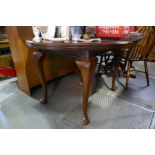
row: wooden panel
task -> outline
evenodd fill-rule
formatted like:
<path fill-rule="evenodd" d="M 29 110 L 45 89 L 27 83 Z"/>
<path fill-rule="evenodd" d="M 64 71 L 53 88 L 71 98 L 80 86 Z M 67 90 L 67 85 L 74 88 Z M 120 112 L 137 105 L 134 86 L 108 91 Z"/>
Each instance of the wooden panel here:
<path fill-rule="evenodd" d="M 26 43 L 25 45 L 25 40 L 33 38 L 32 27 L 20 26 L 15 27 L 13 26 L 10 26 L 6 27 L 7 32 L 10 46 L 13 59 L 18 79 L 18 82 L 20 89 L 24 91 L 25 93 L 30 94 L 30 88 L 31 88 L 39 84 L 40 84 L 40 82 L 38 78 L 35 66 L 32 57 L 32 53 L 34 50 L 27 47 Z M 72 58 L 60 57 L 52 56 L 45 59 L 44 66 L 45 76 L 47 81 L 66 74 L 73 71 L 76 68 Z"/>

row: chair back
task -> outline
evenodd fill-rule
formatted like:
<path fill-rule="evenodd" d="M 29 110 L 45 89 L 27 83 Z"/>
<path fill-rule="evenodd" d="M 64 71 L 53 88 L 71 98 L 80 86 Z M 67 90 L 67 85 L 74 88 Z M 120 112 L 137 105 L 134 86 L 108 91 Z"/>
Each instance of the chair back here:
<path fill-rule="evenodd" d="M 134 60 L 132 61 L 146 60 L 148 57 L 155 43 L 155 28 L 151 26 L 144 26 L 142 27 L 138 27 L 137 31 L 144 35 L 144 39 L 142 39 L 134 48 L 133 47 L 129 53 L 129 56 L 128 54 L 127 59 Z"/>

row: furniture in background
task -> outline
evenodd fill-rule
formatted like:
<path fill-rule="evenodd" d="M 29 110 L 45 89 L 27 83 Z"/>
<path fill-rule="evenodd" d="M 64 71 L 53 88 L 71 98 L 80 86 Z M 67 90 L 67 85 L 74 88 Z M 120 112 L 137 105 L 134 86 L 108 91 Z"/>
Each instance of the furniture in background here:
<path fill-rule="evenodd" d="M 1 39 L 0 42 L 0 78 L 1 76 L 3 80 L 5 77 L 15 77 L 16 75 L 13 62 L 12 57 L 10 53 L 9 43 L 8 39 Z"/>
<path fill-rule="evenodd" d="M 154 45 L 148 57 L 148 61 L 153 62 L 155 62 L 155 45 Z"/>
<path fill-rule="evenodd" d="M 144 35 L 144 39 L 142 40 L 134 47 L 129 51 L 125 52 L 124 53 L 123 59 L 125 60 L 124 69 L 124 73 L 126 76 L 126 88 L 128 88 L 128 82 L 131 74 L 129 73 L 134 70 L 134 71 L 138 71 L 140 70 L 136 70 L 134 66 L 133 67 L 133 62 L 136 61 L 143 61 L 144 63 L 144 72 L 146 76 L 147 86 L 149 86 L 150 85 L 149 80 L 149 73 L 147 64 L 148 58 L 149 55 L 152 49 L 155 44 L 155 29 L 151 26 L 141 26 L 137 31 Z"/>
<path fill-rule="evenodd" d="M 35 86 L 39 85 L 40 83 L 35 66 L 33 61 L 32 54 L 33 53 L 35 49 L 32 48 L 32 49 L 27 46 L 25 40 L 29 39 L 31 40 L 34 36 L 32 32 L 32 27 L 30 26 L 7 26 L 6 28 L 9 41 L 9 45 L 11 49 L 11 53 L 13 60 L 17 76 L 18 82 L 18 84 L 21 90 L 30 95 L 31 91 L 30 89 Z M 67 74 L 74 71 L 76 67 L 74 63 L 72 58 L 64 57 L 51 56 L 45 58 L 44 67 L 43 65 L 45 76 L 45 80 L 48 81 Z"/>
<path fill-rule="evenodd" d="M 135 29 L 135 27 L 133 26 L 97 26 L 96 29 L 96 36 L 99 37 L 100 37 L 104 40 L 112 40 L 110 39 L 115 40 L 113 39 L 117 40 L 121 40 L 125 38 L 126 38 L 129 33 L 134 31 Z M 115 66 L 114 65 L 115 53 L 111 51 L 106 52 L 108 53 L 104 53 L 100 55 L 98 55 L 98 68 L 97 73 L 98 75 L 107 74 L 111 74 L 112 71 Z"/>
<path fill-rule="evenodd" d="M 148 57 L 148 61 L 153 62 L 155 62 L 155 43 L 152 48 Z M 154 28 L 155 30 L 155 26 L 151 26 L 153 30 Z"/>
<path fill-rule="evenodd" d="M 115 59 L 114 55 L 115 53 L 111 51 L 109 51 L 105 53 L 98 56 L 97 55 L 98 59 L 98 63 L 97 74 L 100 75 L 105 74 L 109 74 L 110 73 L 111 75 L 112 68 L 114 64 L 114 57 Z"/>

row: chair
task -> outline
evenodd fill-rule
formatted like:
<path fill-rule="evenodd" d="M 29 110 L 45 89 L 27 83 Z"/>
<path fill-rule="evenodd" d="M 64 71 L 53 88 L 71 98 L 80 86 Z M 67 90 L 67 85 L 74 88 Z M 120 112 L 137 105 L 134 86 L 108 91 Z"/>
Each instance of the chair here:
<path fill-rule="evenodd" d="M 102 39 L 111 40 L 111 39 L 114 40 L 120 40 L 125 37 L 126 37 L 127 34 L 126 34 L 128 30 L 128 34 L 129 32 L 133 32 L 135 28 L 134 26 L 127 27 L 127 30 L 125 26 L 101 26 L 102 28 L 97 27 L 96 30 L 97 35 L 98 37 L 102 37 Z M 114 59 L 115 61 L 115 53 L 111 52 L 113 51 L 109 51 L 105 53 L 103 53 L 97 56 L 99 59 L 98 63 L 98 67 L 97 74 L 103 74 L 112 73 L 114 68 L 115 68 Z"/>
<path fill-rule="evenodd" d="M 138 30 L 136 30 L 144 35 L 144 39 L 139 42 L 135 47 L 128 51 L 124 53 L 123 59 L 125 60 L 124 68 L 124 72 L 126 76 L 126 88 L 128 88 L 128 83 L 130 76 L 130 72 L 132 68 L 134 71 L 138 71 L 140 70 L 136 70 L 133 65 L 132 65 L 134 61 L 143 61 L 144 63 L 144 68 L 145 70 L 143 72 L 144 72 L 146 76 L 147 86 L 151 85 L 150 84 L 149 79 L 149 73 L 147 63 L 148 57 L 155 43 L 155 28 L 151 26 L 145 26 L 141 27 L 138 27 Z"/>
<path fill-rule="evenodd" d="M 97 56 L 98 58 L 98 65 L 97 74 L 106 74 L 111 72 L 113 64 L 114 60 L 113 62 L 114 58 L 114 53 L 111 51 L 109 51 L 107 52 Z"/>

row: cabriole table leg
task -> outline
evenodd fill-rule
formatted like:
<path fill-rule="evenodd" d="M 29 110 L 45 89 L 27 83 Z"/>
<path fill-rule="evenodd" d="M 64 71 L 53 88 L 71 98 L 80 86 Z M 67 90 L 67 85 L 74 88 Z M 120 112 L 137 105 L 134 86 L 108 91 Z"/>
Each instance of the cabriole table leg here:
<path fill-rule="evenodd" d="M 85 125 L 89 124 L 89 121 L 87 113 L 88 104 L 88 100 L 90 87 L 92 75 L 95 69 L 97 60 L 95 59 L 97 58 L 90 58 L 92 59 L 84 60 L 80 59 L 76 59 L 75 62 L 80 70 L 81 72 L 83 83 L 83 115 L 81 121 L 82 124 Z"/>
<path fill-rule="evenodd" d="M 44 53 L 40 51 L 35 51 L 37 52 L 33 52 L 33 57 L 36 65 L 39 78 L 43 89 L 43 96 L 40 100 L 40 103 L 45 104 L 47 101 L 47 87 L 45 78 L 43 70 L 43 66 L 42 66 L 44 58 L 45 58 L 45 54 Z"/>

